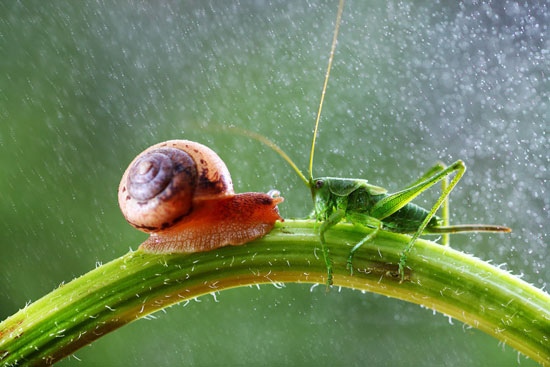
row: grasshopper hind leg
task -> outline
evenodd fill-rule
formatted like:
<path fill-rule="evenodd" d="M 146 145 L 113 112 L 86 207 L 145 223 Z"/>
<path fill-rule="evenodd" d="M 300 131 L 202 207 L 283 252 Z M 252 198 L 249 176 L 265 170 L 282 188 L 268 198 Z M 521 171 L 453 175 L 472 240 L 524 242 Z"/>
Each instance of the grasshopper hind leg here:
<path fill-rule="evenodd" d="M 419 184 L 433 176 L 445 170 L 448 167 L 442 162 L 437 162 L 434 166 L 430 168 L 427 172 L 414 182 L 406 187 L 408 188 Z M 449 226 L 449 200 L 446 196 L 441 206 L 441 214 L 443 221 L 442 226 Z M 449 184 L 448 176 L 444 176 L 441 182 L 441 192 L 444 193 L 446 189 Z M 450 237 L 448 233 L 442 235 L 443 239 L 443 246 L 450 246 Z"/>
<path fill-rule="evenodd" d="M 431 219 L 442 204 L 447 201 L 449 195 L 465 172 L 466 168 L 463 162 L 459 160 L 436 175 L 422 183 L 422 186 L 425 186 L 422 191 L 428 188 L 432 184 L 443 179 L 443 188 L 441 195 L 432 208 L 401 254 L 399 262 L 399 272 L 401 276 L 401 281 L 404 281 L 404 269 L 408 255 L 412 249 L 417 239 L 421 235 Z M 448 205 L 444 210 L 444 222 L 448 223 Z M 449 178 L 447 176 L 453 172 L 457 172 L 449 184 L 445 181 Z M 446 240 L 444 237 L 444 244 L 448 246 L 448 236 Z"/>

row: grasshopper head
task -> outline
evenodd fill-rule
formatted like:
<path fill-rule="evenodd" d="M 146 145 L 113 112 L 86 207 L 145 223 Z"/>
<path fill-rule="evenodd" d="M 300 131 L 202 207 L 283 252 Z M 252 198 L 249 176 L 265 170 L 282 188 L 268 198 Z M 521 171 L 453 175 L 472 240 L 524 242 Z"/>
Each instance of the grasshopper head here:
<path fill-rule="evenodd" d="M 320 220 L 325 220 L 331 206 L 331 199 L 332 197 L 329 184 L 330 178 L 325 177 L 321 178 L 312 179 L 309 185 L 310 188 L 314 205 L 315 213 L 315 217 Z"/>

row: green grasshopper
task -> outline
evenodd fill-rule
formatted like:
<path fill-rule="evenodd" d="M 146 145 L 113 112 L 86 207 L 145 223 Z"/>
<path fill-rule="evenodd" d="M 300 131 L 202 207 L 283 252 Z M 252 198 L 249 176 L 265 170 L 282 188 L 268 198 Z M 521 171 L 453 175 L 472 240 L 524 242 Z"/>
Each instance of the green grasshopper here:
<path fill-rule="evenodd" d="M 328 177 L 313 178 L 312 170 L 315 145 L 319 122 L 335 49 L 343 8 L 344 0 L 340 0 L 329 60 L 324 82 L 314 130 L 309 166 L 309 178 L 306 178 L 286 153 L 270 140 L 256 133 L 240 131 L 240 133 L 258 140 L 272 148 L 286 160 L 310 189 L 314 204 L 314 218 L 321 223 L 319 230 L 320 241 L 327 270 L 327 288 L 333 283 L 332 263 L 326 244 L 325 235 L 328 229 L 341 221 L 346 220 L 356 225 L 366 226 L 374 229 L 353 247 L 347 260 L 347 267 L 353 276 L 352 260 L 355 253 L 360 247 L 375 237 L 380 230 L 402 233 L 414 233 L 402 252 L 399 263 L 399 272 L 402 282 L 407 258 L 419 236 L 423 234 L 443 234 L 443 245 L 449 246 L 449 234 L 463 232 L 510 232 L 511 228 L 495 225 L 449 225 L 448 219 L 449 215 L 448 196 L 463 175 L 466 169 L 464 162 L 459 160 L 447 167 L 441 163 L 436 164 L 418 180 L 401 191 L 390 193 L 384 188 L 369 184 L 367 180 L 350 178 Z M 438 182 L 442 182 L 442 192 L 437 201 L 429 211 L 411 202 L 414 198 Z M 434 214 L 443 205 L 442 219 Z M 448 183 L 448 177 L 456 171 L 452 180 Z"/>

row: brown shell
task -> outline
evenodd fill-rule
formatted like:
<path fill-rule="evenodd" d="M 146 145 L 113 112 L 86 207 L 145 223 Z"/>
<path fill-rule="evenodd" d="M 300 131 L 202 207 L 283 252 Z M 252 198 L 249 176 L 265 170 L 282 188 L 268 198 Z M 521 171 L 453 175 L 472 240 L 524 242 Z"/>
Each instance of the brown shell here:
<path fill-rule="evenodd" d="M 195 142 L 184 140 L 171 140 L 150 147 L 135 158 L 126 170 L 120 183 L 118 196 L 120 208 L 128 222 L 135 227 L 146 232 L 155 232 L 164 230 L 175 225 L 192 211 L 194 202 L 205 200 L 232 197 L 234 193 L 230 175 L 225 165 L 216 153 L 206 146 Z"/>

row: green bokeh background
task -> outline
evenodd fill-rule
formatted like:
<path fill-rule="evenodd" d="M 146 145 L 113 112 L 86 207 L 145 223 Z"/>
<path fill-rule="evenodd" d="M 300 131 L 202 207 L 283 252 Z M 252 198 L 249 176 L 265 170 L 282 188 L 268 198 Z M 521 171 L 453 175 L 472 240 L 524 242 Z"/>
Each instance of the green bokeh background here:
<path fill-rule="evenodd" d="M 280 207 L 283 217 L 303 217 L 312 209 L 308 192 L 292 170 L 274 152 L 247 138 L 215 132 L 220 125 L 233 125 L 259 132 L 275 141 L 305 169 L 314 120 L 329 51 L 337 2 L 251 1 L 128 1 L 54 2 L 5 0 L 0 5 L 0 308 L 0 320 L 69 280 L 136 247 L 147 237 L 126 224 L 116 204 L 116 190 L 123 171 L 134 156 L 148 146 L 166 139 L 185 138 L 209 145 L 223 158 L 230 170 L 237 192 L 279 189 L 286 200 Z M 513 235 L 454 235 L 453 246 L 501 265 L 539 287 L 545 287 L 549 278 L 549 181 L 550 9 L 543 3 L 426 1 L 373 1 L 347 2 L 321 126 L 314 172 L 324 175 L 367 178 L 373 183 L 395 191 L 409 184 L 436 161 L 466 160 L 469 170 L 452 196 L 452 223 L 495 223 L 512 226 Z M 64 361 L 59 366 L 240 365 L 411 365 L 440 366 L 535 365 L 493 338 L 433 311 L 382 296 L 337 288 L 326 294 L 323 287 L 290 284 L 281 289 L 270 286 L 236 289 L 175 306 L 127 326 L 86 347 Z M 421 196 L 419 203 L 427 206 L 436 197 L 435 192 Z"/>

